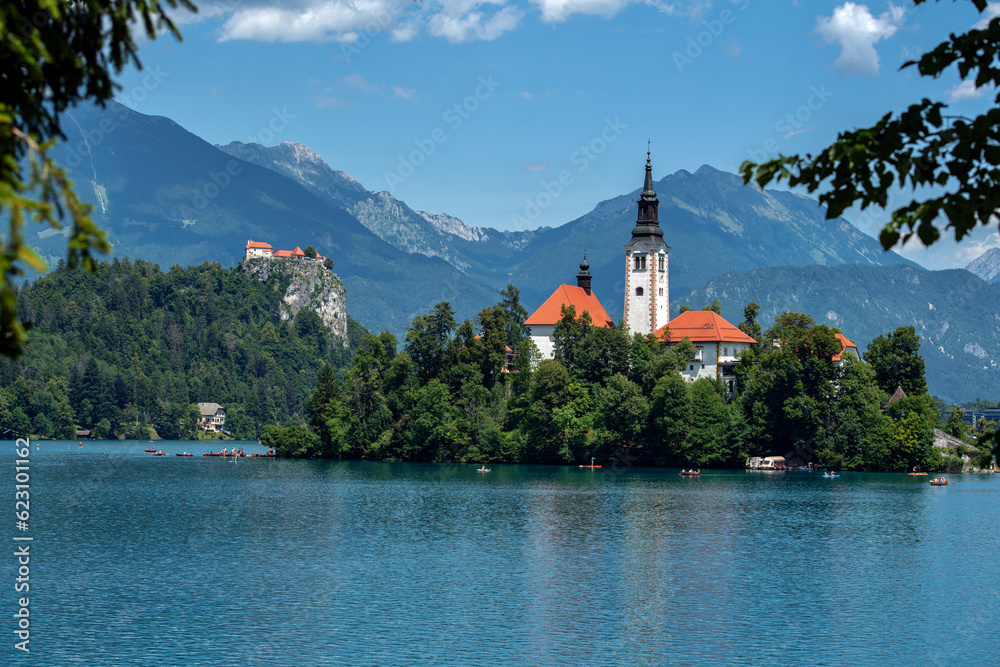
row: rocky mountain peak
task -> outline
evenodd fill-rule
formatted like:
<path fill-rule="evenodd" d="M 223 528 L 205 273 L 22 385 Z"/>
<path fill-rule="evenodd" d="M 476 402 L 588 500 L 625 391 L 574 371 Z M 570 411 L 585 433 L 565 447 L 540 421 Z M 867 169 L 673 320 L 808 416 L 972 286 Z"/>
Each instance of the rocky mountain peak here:
<path fill-rule="evenodd" d="M 965 268 L 972 273 L 978 276 L 987 282 L 993 283 L 1000 282 L 1000 248 L 991 248 L 985 252 L 976 259 L 969 263 Z"/>

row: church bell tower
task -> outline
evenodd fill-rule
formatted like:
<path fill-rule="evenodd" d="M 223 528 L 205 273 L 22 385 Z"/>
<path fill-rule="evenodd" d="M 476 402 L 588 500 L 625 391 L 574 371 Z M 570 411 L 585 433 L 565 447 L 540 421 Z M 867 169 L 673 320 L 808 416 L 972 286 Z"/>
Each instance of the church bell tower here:
<path fill-rule="evenodd" d="M 647 151 L 644 186 L 638 202 L 638 217 L 629 242 L 624 246 L 626 253 L 624 311 L 625 322 L 631 333 L 649 334 L 667 324 L 669 319 L 669 282 L 668 278 L 669 248 L 663 240 L 663 233 L 658 220 L 658 200 L 653 184 L 650 152 Z"/>

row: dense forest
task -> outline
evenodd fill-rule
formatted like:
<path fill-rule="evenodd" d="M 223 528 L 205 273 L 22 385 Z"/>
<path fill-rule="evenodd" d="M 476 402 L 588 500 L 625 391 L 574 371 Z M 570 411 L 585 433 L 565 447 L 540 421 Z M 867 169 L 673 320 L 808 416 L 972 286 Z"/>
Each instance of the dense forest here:
<path fill-rule="evenodd" d="M 98 438 L 122 437 L 147 439 L 155 434 L 166 439 L 193 438 L 199 434 L 197 402 L 216 402 L 227 409 L 225 429 L 239 439 L 257 438 L 264 424 L 305 424 L 307 402 L 320 368 L 347 369 L 365 330 L 349 320 L 349 342 L 330 335 L 317 314 L 303 309 L 293 320 L 281 321 L 278 308 L 290 278 L 286 276 L 261 282 L 247 276 L 239 266 L 225 270 L 216 263 L 165 271 L 145 261 L 115 260 L 100 264 L 96 273 L 67 270 L 62 264 L 48 275 L 17 290 L 18 314 L 32 323 L 26 353 L 16 360 L 0 359 L 0 429 L 43 437 L 73 438 L 77 427 L 88 429 Z"/>
<path fill-rule="evenodd" d="M 841 351 L 836 329 L 817 324 L 805 313 L 784 313 L 766 333 L 756 322 L 757 304 L 748 304 L 740 328 L 760 342 L 739 361 L 737 395 L 729 396 L 721 382 L 711 379 L 685 380 L 679 372 L 696 353 L 689 340 L 668 347 L 652 336 L 629 335 L 621 328 L 590 327 L 589 316 L 566 308 L 555 332 L 555 360 L 541 360 L 521 323 L 527 318 L 516 288 L 507 286 L 499 303 L 481 311 L 474 321 L 457 322 L 449 304 L 443 303 L 414 320 L 402 345 L 390 334 L 368 335 L 342 381 L 332 367 L 323 368 L 308 404 L 309 426 L 265 428 L 261 439 L 286 456 L 408 461 L 578 464 L 583 463 L 700 467 L 742 465 L 747 456 L 777 455 L 846 470 L 940 470 L 960 460 L 943 456 L 933 445 L 933 429 L 940 423 L 934 400 L 928 395 L 918 338 L 909 326 L 877 338 L 868 348 L 865 362 L 848 359 L 842 366 L 832 360 Z M 897 387 L 902 387 L 908 397 L 888 403 Z M 512 357 L 512 369 L 505 368 L 505 349 Z"/>

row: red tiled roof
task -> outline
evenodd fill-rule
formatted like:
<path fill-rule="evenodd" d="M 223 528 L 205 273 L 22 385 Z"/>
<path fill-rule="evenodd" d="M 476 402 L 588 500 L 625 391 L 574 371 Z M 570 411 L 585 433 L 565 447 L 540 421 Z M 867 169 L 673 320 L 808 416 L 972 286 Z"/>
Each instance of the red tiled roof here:
<path fill-rule="evenodd" d="M 287 250 L 278 250 L 273 253 L 273 257 L 278 258 L 286 258 L 292 256 L 292 252 Z"/>
<path fill-rule="evenodd" d="M 832 357 L 832 361 L 841 361 L 845 352 L 846 352 L 848 348 L 853 348 L 856 354 L 858 353 L 858 349 L 856 345 L 842 334 L 837 332 L 835 335 L 841 343 L 841 348 L 840 352 Z M 859 353 L 857 357 L 860 357 Z"/>
<path fill-rule="evenodd" d="M 705 311 L 691 310 L 680 314 L 666 325 L 655 332 L 656 336 L 666 342 L 677 342 L 686 337 L 693 342 L 734 342 L 756 344 L 757 341 L 724 319 L 713 311 Z M 665 331 L 668 326 L 670 331 L 670 340 L 664 339 Z"/>
<path fill-rule="evenodd" d="M 565 305 L 573 305 L 579 318 L 585 311 L 589 313 L 594 327 L 611 328 L 613 323 L 596 296 L 592 292 L 588 294 L 582 287 L 564 284 L 559 286 L 547 300 L 523 323 L 528 326 L 554 325 L 562 318 L 561 308 Z"/>
<path fill-rule="evenodd" d="M 252 240 L 249 240 L 246 246 L 247 249 L 255 248 L 260 249 L 272 249 L 272 247 L 269 243 L 263 242 L 256 242 Z"/>
<path fill-rule="evenodd" d="M 305 256 L 304 252 L 303 252 L 299 246 L 296 246 L 292 252 L 291 250 L 291 256 Z"/>

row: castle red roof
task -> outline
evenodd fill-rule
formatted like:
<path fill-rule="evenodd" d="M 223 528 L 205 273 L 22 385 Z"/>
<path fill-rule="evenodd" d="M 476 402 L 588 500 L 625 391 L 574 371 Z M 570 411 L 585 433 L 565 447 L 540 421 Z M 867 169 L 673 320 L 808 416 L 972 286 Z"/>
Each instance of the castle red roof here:
<path fill-rule="evenodd" d="M 605 328 L 611 328 L 613 323 L 603 307 L 592 291 L 589 295 L 582 287 L 562 284 L 553 293 L 524 323 L 527 326 L 555 325 L 562 317 L 562 306 L 574 305 L 578 318 L 586 311 L 590 314 L 593 326 Z"/>
<path fill-rule="evenodd" d="M 730 342 L 756 344 L 757 341 L 713 311 L 705 311 L 691 310 L 680 314 L 667 324 L 656 331 L 655 335 L 666 342 L 678 342 L 686 337 L 693 342 Z M 670 332 L 669 340 L 664 336 L 668 327 Z"/>
<path fill-rule="evenodd" d="M 269 243 L 263 242 L 256 242 L 251 239 L 248 242 L 246 246 L 247 249 L 267 249 L 269 250 L 273 248 Z"/>

